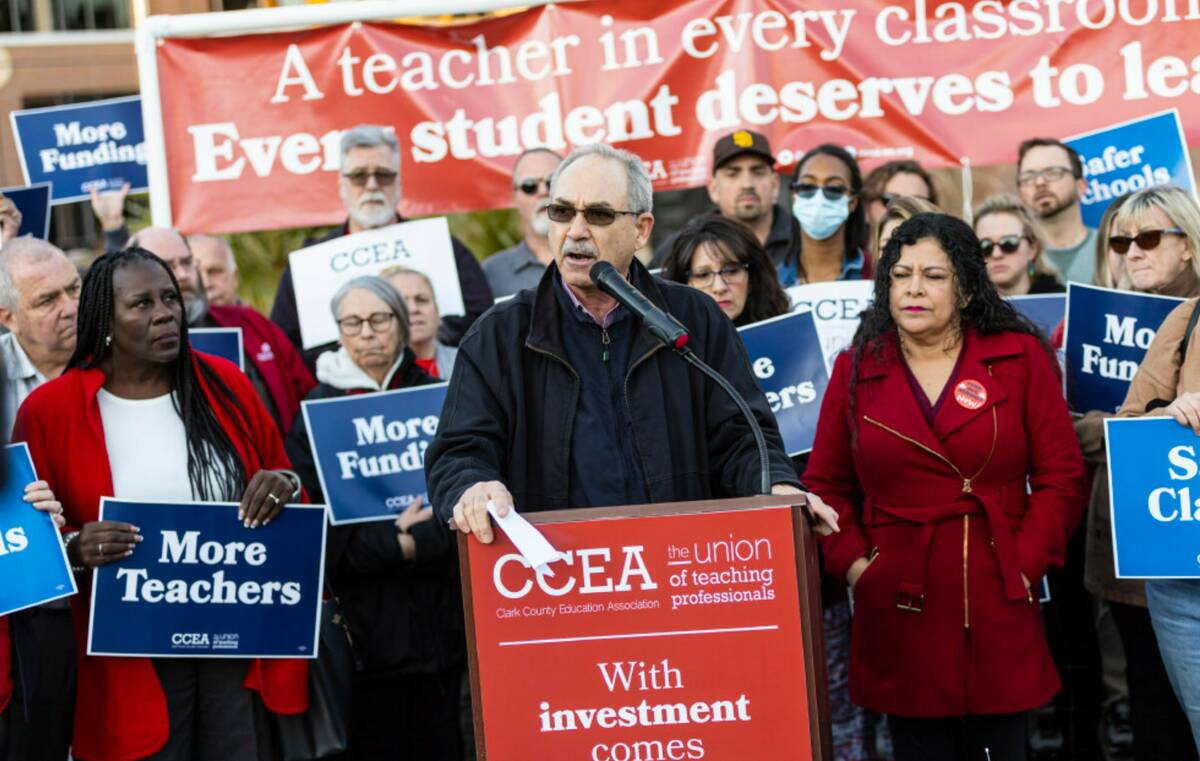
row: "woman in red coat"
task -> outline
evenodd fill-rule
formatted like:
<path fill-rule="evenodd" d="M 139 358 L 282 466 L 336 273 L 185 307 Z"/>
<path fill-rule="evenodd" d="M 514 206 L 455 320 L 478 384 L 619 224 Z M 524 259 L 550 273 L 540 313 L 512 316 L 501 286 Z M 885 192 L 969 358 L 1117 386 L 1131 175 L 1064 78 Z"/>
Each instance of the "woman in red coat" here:
<path fill-rule="evenodd" d="M 1025 759 L 1025 712 L 1048 701 L 1059 688 L 1031 584 L 1062 562 L 1066 540 L 1081 515 L 1084 470 L 1052 355 L 1029 324 L 990 285 L 977 238 L 965 223 L 941 214 L 921 214 L 902 224 L 885 247 L 877 273 L 874 305 L 866 311 L 851 348 L 838 357 L 825 397 L 805 483 L 839 512 L 840 532 L 822 539 L 828 570 L 851 585 L 854 607 L 849 689 L 856 704 L 888 714 L 897 761 L 954 759 Z"/>
<path fill-rule="evenodd" d="M 65 373 L 35 390 L 18 411 L 13 438 L 27 441 L 37 469 L 64 504 L 68 531 L 65 537 L 68 557 L 77 570 L 95 568 L 128 557 L 142 539 L 131 524 L 97 520 L 101 496 L 158 501 L 241 501 L 237 514 L 229 517 L 252 527 L 270 522 L 286 502 L 299 496 L 298 480 L 279 469 L 289 467 L 279 434 L 247 378 L 228 362 L 195 354 L 189 348 L 179 286 L 163 261 L 144 249 L 134 248 L 100 258 L 84 280 L 79 309 L 78 344 Z M 276 713 L 299 713 L 307 707 L 307 665 L 298 659 L 265 661 L 91 657 L 80 647 L 73 757 L 87 761 L 222 759 L 226 761 L 257 761 L 270 736 L 262 706 Z M 91 574 L 80 575 L 80 594 L 73 598 L 77 641 L 86 643 Z"/>

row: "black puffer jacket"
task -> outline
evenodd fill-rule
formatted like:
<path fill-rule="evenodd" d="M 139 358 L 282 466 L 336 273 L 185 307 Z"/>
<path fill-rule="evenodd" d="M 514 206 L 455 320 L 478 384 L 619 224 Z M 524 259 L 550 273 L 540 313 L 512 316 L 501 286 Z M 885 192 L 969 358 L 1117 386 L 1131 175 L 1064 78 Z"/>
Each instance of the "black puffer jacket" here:
<path fill-rule="evenodd" d="M 434 518 L 410 528 L 418 552 L 414 561 L 405 561 L 397 539 L 397 529 L 391 520 L 329 527 L 325 570 L 329 584 L 339 600 L 366 675 L 431 673 L 461 666 L 465 661 L 465 638 L 456 546 L 444 522 Z M 302 412 L 284 441 L 289 458 L 314 503 L 324 501 Z M 407 349 L 386 385 L 388 390 L 438 383 L 419 368 L 411 351 Z M 306 397 L 310 400 L 373 392 L 373 388 L 340 388 L 322 380 Z"/>
<path fill-rule="evenodd" d="M 536 290 L 523 291 L 486 313 L 467 333 L 461 344 L 437 434 L 426 455 L 426 475 L 431 499 L 442 520 L 448 520 L 461 493 L 478 481 L 499 480 L 507 486 L 519 511 L 535 511 L 568 507 L 569 455 L 580 383 L 563 350 L 554 266 L 550 266 Z M 663 348 L 640 326 L 633 339 L 625 396 L 637 451 L 651 503 L 753 495 L 759 492 L 759 460 L 751 431 L 734 404 L 721 389 L 672 352 Z M 690 331 L 689 347 L 730 381 L 749 402 L 766 436 L 770 451 L 771 483 L 799 484 L 764 396 L 754 378 L 744 346 L 732 324 L 709 296 L 689 287 L 655 279 L 636 259 L 632 264 L 631 282 L 656 304 L 679 319 Z"/>

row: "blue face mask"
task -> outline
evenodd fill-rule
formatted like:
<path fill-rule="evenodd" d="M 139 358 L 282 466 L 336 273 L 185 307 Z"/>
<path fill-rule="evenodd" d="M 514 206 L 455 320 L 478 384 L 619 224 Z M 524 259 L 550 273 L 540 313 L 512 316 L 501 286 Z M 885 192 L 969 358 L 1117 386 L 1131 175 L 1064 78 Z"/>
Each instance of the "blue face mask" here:
<path fill-rule="evenodd" d="M 849 214 L 849 195 L 843 195 L 836 200 L 829 200 L 822 191 L 817 191 L 810 197 L 794 196 L 792 211 L 806 235 L 815 240 L 825 240 L 835 234 L 845 223 Z"/>

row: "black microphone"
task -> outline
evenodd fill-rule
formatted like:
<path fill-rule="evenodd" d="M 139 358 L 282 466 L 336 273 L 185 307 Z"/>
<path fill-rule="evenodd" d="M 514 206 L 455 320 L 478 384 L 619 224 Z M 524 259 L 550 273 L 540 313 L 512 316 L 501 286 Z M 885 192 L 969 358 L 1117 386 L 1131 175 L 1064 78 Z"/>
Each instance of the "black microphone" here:
<path fill-rule="evenodd" d="M 611 263 L 604 261 L 599 261 L 590 268 L 589 276 L 595 285 L 616 300 L 641 320 L 652 335 L 667 347 L 677 350 L 683 349 L 689 341 L 688 330 L 675 318 L 656 306 L 613 267 Z"/>

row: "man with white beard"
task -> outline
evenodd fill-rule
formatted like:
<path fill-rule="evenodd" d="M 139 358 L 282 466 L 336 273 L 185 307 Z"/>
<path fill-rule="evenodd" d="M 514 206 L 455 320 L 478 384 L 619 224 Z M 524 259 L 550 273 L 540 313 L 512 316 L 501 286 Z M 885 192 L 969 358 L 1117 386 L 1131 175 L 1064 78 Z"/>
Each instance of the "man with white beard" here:
<path fill-rule="evenodd" d="M 512 179 L 514 206 L 520 218 L 524 237 L 520 243 L 497 253 L 484 261 L 482 267 L 494 297 L 499 298 L 529 288 L 535 288 L 546 268 L 554 259 L 548 237 L 550 223 L 546 211 L 549 201 L 549 179 L 562 159 L 560 155 L 548 148 L 540 147 L 528 149 L 518 156 L 514 164 Z"/>
<path fill-rule="evenodd" d="M 399 145 L 391 128 L 363 124 L 344 132 L 341 139 L 341 164 L 338 183 L 339 195 L 348 214 L 347 221 L 322 237 L 304 241 L 304 248 L 339 237 L 404 221 L 396 210 L 401 194 Z M 448 345 L 455 345 L 474 321 L 494 303 L 480 264 L 466 246 L 452 236 L 451 240 L 466 314 L 462 316 L 443 317 L 438 339 Z M 270 317 L 302 352 L 306 365 L 313 370 L 318 355 L 335 347 L 333 343 L 303 350 L 291 271 L 288 265 L 281 275 Z"/>

